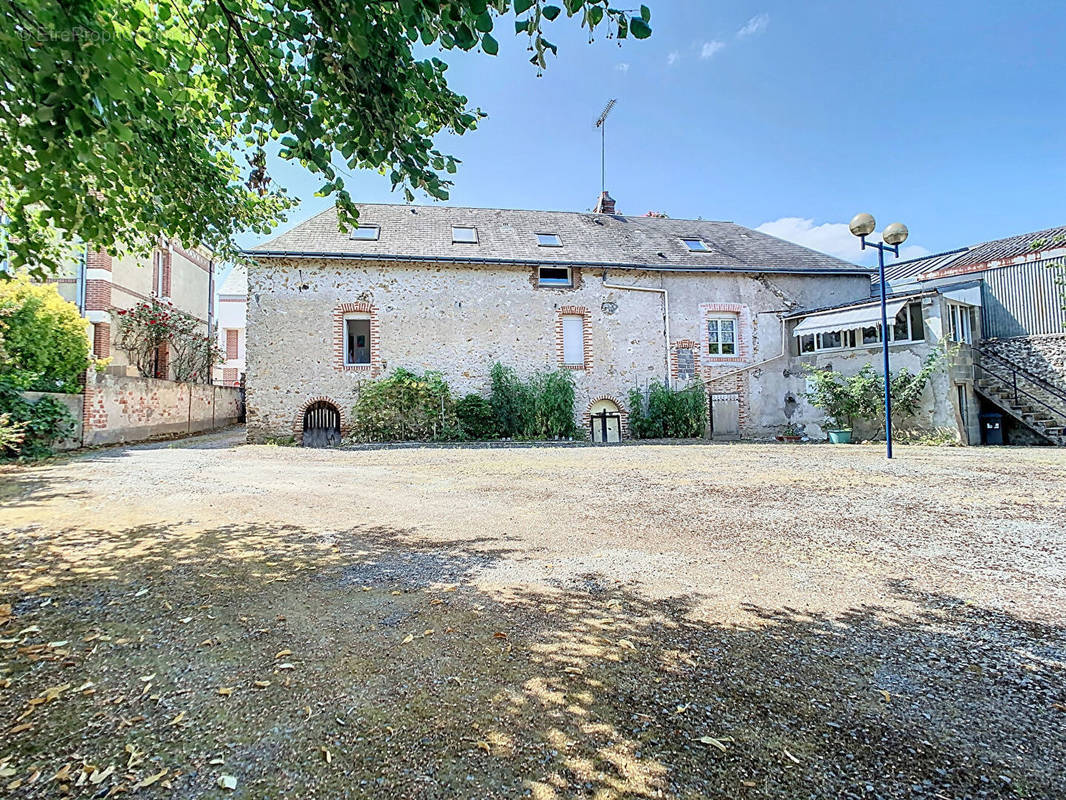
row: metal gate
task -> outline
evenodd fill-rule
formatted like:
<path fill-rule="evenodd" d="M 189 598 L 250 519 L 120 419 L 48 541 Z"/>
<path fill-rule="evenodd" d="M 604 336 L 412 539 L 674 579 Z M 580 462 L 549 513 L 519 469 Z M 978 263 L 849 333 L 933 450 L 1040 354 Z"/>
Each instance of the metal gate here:
<path fill-rule="evenodd" d="M 605 410 L 590 416 L 592 440 L 598 443 L 616 443 L 621 441 L 621 418 L 619 413 L 611 413 Z"/>
<path fill-rule="evenodd" d="M 311 404 L 304 412 L 302 445 L 306 447 L 326 447 L 338 445 L 341 441 L 340 420 L 340 414 L 335 406 L 325 401 L 318 401 Z"/>

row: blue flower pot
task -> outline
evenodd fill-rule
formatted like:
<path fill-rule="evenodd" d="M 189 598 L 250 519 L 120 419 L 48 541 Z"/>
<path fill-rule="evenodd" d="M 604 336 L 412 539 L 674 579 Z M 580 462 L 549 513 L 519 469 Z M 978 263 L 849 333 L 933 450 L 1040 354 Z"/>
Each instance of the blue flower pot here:
<path fill-rule="evenodd" d="M 829 441 L 834 444 L 845 444 L 851 442 L 852 430 L 827 430 Z"/>

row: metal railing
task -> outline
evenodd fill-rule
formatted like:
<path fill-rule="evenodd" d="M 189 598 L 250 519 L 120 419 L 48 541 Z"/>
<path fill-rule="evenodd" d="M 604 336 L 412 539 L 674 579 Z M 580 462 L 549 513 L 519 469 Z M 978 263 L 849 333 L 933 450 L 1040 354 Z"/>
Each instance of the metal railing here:
<path fill-rule="evenodd" d="M 993 351 L 978 347 L 973 350 L 982 358 L 986 356 L 991 357 L 1005 366 L 1015 374 L 1015 381 L 1019 372 L 1024 379 L 1028 380 L 1054 396 L 1066 402 L 1066 390 L 1052 383 L 1001 355 Z"/>
<path fill-rule="evenodd" d="M 1066 421 L 1066 411 L 1056 408 L 1018 385 L 1019 373 L 1022 378 L 1040 386 L 1054 396 L 1066 402 L 1066 394 L 1056 387 L 997 354 L 991 354 L 984 351 L 979 351 L 981 356 L 990 355 L 1006 366 L 1009 376 L 988 368 L 981 360 L 977 360 L 974 365 L 975 369 L 998 380 L 1002 386 L 1008 388 L 1012 395 L 1015 406 L 1021 407 L 1020 395 L 1024 396 L 1027 400 L 1050 411 L 1054 417 L 1058 417 Z"/>

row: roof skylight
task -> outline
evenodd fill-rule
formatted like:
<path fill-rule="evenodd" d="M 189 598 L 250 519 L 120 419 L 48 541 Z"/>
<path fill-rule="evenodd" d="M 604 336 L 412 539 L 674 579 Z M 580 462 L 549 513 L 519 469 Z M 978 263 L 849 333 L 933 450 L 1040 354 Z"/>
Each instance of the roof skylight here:
<path fill-rule="evenodd" d="M 476 227 L 470 227 L 452 226 L 452 243 L 478 243 L 478 235 Z"/>
<path fill-rule="evenodd" d="M 354 240 L 375 241 L 379 239 L 380 231 L 380 227 L 376 225 L 358 225 L 350 234 L 350 238 Z"/>

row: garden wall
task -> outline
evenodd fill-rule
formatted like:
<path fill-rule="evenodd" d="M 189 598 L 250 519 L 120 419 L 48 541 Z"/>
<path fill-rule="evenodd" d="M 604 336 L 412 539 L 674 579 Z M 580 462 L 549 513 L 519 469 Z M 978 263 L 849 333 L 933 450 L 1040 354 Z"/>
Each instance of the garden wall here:
<path fill-rule="evenodd" d="M 82 444 L 88 446 L 141 441 L 154 438 L 205 431 L 237 423 L 240 406 L 240 392 L 239 388 L 176 382 L 156 379 L 99 374 L 91 370 L 87 377 L 84 398 Z"/>

